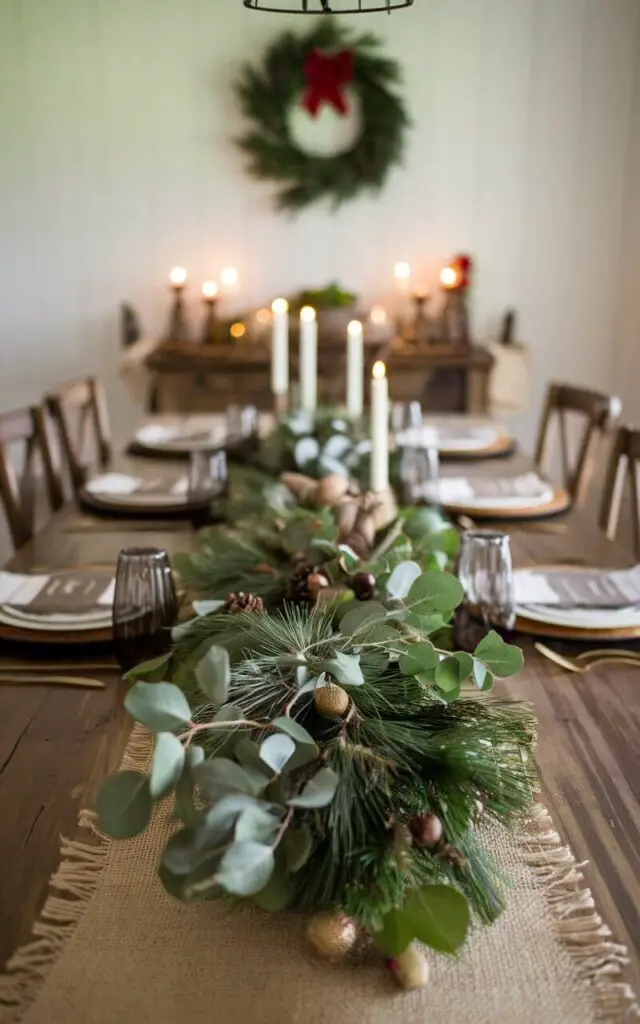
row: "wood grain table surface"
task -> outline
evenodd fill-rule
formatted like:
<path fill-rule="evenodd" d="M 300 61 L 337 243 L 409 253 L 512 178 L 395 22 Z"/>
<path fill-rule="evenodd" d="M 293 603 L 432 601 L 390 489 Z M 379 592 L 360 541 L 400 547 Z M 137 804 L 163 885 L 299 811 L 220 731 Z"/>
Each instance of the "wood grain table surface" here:
<path fill-rule="evenodd" d="M 498 691 L 533 703 L 540 722 L 537 755 L 545 800 L 563 840 L 571 846 L 578 861 L 589 861 L 584 870 L 599 910 L 617 941 L 627 944 L 630 960 L 628 979 L 640 994 L 640 669 L 629 666 L 602 666 L 582 675 L 570 674 L 541 657 L 526 638 L 522 638 L 527 662 L 519 677 L 499 684 Z M 130 727 L 122 708 L 122 685 L 117 670 L 91 673 L 107 681 L 105 691 L 38 687 L 0 687 L 0 966 L 28 936 L 47 894 L 49 877 L 58 865 L 60 834 L 75 834 L 78 809 L 91 805 L 99 782 L 119 764 Z M 103 532 L 69 532 L 78 511 L 72 505 L 58 514 L 38 537 L 22 549 L 8 565 L 15 569 L 114 562 L 121 547 L 150 545 L 185 551 L 192 539 L 189 526 L 138 532 L 123 526 Z M 525 525 L 513 525 L 512 544 L 516 566 L 583 559 L 587 564 L 610 567 L 630 564 L 630 555 L 606 539 L 583 512 L 570 512 L 563 532 L 538 532 Z M 528 464 L 522 457 L 486 464 L 486 473 L 511 472 Z M 4 645 L 0 653 L 0 666 L 14 653 Z M 450 472 L 462 475 L 466 468 L 458 463 Z M 78 662 L 92 653 L 77 649 Z M 146 471 L 158 473 L 156 462 Z M 478 472 L 477 463 L 468 472 Z"/>

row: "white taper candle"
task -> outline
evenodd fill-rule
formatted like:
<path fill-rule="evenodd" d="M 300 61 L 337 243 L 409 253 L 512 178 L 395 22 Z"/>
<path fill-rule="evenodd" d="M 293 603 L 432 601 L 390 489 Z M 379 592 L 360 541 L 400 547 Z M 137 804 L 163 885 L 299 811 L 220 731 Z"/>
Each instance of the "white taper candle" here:
<path fill-rule="evenodd" d="M 354 320 L 348 324 L 347 351 L 347 389 L 346 402 L 348 415 L 354 419 L 362 416 L 363 408 L 363 385 L 364 363 L 363 338 L 363 328 L 360 321 Z"/>
<path fill-rule="evenodd" d="M 300 408 L 306 411 L 315 412 L 317 401 L 317 343 L 318 327 L 315 309 L 309 306 L 303 306 L 300 312 L 300 338 L 299 361 L 300 387 Z"/>
<path fill-rule="evenodd" d="M 379 360 L 373 366 L 371 386 L 371 431 L 372 441 L 370 486 L 372 491 L 379 492 L 388 490 L 389 486 L 389 406 L 388 383 L 385 364 Z"/>
<path fill-rule="evenodd" d="M 288 395 L 289 387 L 289 309 L 287 301 L 282 298 L 274 300 L 272 307 L 273 316 L 272 339 L 271 386 L 274 395 Z"/>

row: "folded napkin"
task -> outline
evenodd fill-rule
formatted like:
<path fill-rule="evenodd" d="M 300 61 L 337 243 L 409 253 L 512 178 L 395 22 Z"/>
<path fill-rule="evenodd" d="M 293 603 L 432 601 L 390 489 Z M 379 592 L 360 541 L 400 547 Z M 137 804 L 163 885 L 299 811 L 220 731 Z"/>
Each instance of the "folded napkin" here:
<path fill-rule="evenodd" d="M 446 505 L 464 504 L 473 505 L 479 508 L 485 507 L 517 508 L 529 505 L 545 504 L 553 498 L 553 487 L 532 471 L 531 472 L 511 477 L 449 477 L 425 485 L 425 495 L 430 499 Z"/>
<path fill-rule="evenodd" d="M 514 592 L 516 604 L 545 606 L 612 609 L 633 607 L 640 604 L 640 564 L 623 571 L 555 569 L 551 570 L 519 570 L 514 573 Z"/>
<path fill-rule="evenodd" d="M 185 475 L 170 485 L 161 478 L 149 480 L 118 473 L 108 473 L 93 478 L 87 484 L 85 489 L 90 493 L 99 496 L 127 497 L 135 495 L 137 499 L 144 500 L 149 497 L 154 500 L 173 497 L 186 496 L 188 489 L 188 481 Z"/>
<path fill-rule="evenodd" d="M 102 608 L 106 610 L 113 605 L 115 581 L 111 572 L 87 572 L 70 570 L 60 573 L 24 575 L 0 571 L 0 605 L 25 609 L 35 614 L 44 615 L 57 613 L 80 614 Z"/>

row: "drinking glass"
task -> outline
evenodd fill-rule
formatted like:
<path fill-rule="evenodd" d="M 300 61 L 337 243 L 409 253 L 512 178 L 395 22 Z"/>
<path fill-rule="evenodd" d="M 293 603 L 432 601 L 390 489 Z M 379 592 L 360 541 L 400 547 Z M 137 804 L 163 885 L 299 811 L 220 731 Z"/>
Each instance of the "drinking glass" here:
<path fill-rule="evenodd" d="M 240 428 L 242 439 L 252 438 L 258 434 L 259 419 L 259 415 L 257 407 L 253 405 L 247 405 L 242 407 L 240 414 Z"/>
<path fill-rule="evenodd" d="M 400 461 L 400 479 L 409 500 L 427 497 L 433 488 L 434 490 L 439 480 L 439 452 L 437 447 L 433 446 L 422 447 L 409 446 L 401 448 Z"/>
<path fill-rule="evenodd" d="M 465 531 L 462 535 L 458 571 L 458 577 L 465 590 L 465 606 L 473 616 L 481 618 L 486 627 L 491 624 L 511 628 L 515 620 L 515 608 L 512 563 L 509 536 L 501 532 L 483 529 Z"/>
<path fill-rule="evenodd" d="M 190 453 L 188 482 L 188 499 L 190 503 L 198 503 L 223 494 L 227 487 L 227 467 L 226 452 L 223 448 L 214 450 L 198 450 Z"/>
<path fill-rule="evenodd" d="M 392 432 L 397 433 L 409 429 L 421 427 L 423 422 L 423 413 L 421 403 L 417 401 L 413 401 L 409 403 L 393 403 L 391 411 L 391 422 Z"/>
<path fill-rule="evenodd" d="M 242 424 L 242 410 L 240 406 L 236 404 L 232 404 L 227 407 L 226 412 L 226 425 L 227 441 L 232 442 L 238 441 L 243 437 Z"/>
<path fill-rule="evenodd" d="M 129 548 L 121 551 L 118 557 L 113 608 L 113 632 L 116 657 L 123 670 L 127 671 L 142 661 L 162 654 L 169 650 L 171 641 L 170 631 L 176 620 L 178 606 L 173 577 L 167 552 L 156 548 Z"/>

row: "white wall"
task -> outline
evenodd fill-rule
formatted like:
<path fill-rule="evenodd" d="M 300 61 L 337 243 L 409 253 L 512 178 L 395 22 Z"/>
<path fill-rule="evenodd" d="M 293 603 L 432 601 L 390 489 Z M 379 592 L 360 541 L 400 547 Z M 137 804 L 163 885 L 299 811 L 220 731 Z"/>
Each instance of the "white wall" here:
<path fill-rule="evenodd" d="M 609 387 L 615 383 L 613 352 L 623 352 L 640 315 L 631 298 L 640 268 L 640 116 L 637 112 L 640 0 L 416 0 L 413 9 L 390 16 L 353 17 L 353 26 L 380 31 L 403 66 L 414 125 L 404 170 L 395 173 L 382 197 L 360 199 L 334 217 L 317 208 L 290 222 L 272 212 L 268 188 L 249 182 L 230 140 L 240 126 L 231 87 L 240 59 L 257 58 L 272 35 L 287 26 L 307 27 L 300 19 L 247 12 L 237 0 L 0 0 L 0 408 L 29 400 L 60 378 L 91 369 L 114 379 L 118 355 L 117 305 L 126 296 L 143 311 L 149 330 L 162 327 L 167 301 L 165 284 L 168 267 L 183 262 L 198 282 L 232 262 L 242 270 L 243 302 L 260 302 L 290 288 L 338 277 L 370 299 L 389 298 L 393 262 L 408 258 L 422 279 L 433 280 L 444 259 L 462 247 L 476 256 L 475 321 L 479 336 L 509 304 L 518 309 L 521 334 L 534 346 L 536 405 L 550 376 Z M 622 302 L 622 252 L 632 261 Z M 519 424 L 526 439 L 535 417 L 532 413 Z"/>

